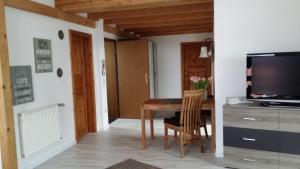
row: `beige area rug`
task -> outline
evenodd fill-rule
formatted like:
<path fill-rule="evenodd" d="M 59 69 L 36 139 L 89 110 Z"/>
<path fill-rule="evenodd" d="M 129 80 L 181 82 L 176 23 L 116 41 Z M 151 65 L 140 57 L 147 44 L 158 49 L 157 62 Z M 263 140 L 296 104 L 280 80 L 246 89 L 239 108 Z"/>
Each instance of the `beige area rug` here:
<path fill-rule="evenodd" d="M 126 160 L 121 162 L 107 168 L 105 169 L 162 169 L 154 166 L 153 166 L 143 163 L 137 161 L 132 159 L 128 159 Z"/>

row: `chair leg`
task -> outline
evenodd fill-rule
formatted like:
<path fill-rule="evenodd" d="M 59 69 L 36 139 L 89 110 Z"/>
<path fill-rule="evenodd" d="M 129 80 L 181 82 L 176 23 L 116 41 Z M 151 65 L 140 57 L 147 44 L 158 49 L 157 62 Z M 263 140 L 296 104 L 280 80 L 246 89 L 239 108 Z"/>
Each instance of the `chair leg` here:
<path fill-rule="evenodd" d="M 179 142 L 180 150 L 180 158 L 183 158 L 184 156 L 184 137 L 182 131 L 179 131 L 180 143 Z"/>
<path fill-rule="evenodd" d="M 201 127 L 198 132 L 199 132 L 199 139 L 200 143 L 201 153 L 204 153 L 204 147 L 201 134 Z"/>
<path fill-rule="evenodd" d="M 206 123 L 205 124 L 204 129 L 207 140 L 209 136 L 208 137 L 208 133 Z"/>
<path fill-rule="evenodd" d="M 164 146 L 165 150 L 168 149 L 168 128 L 165 124 L 165 131 L 164 142 Z"/>
<path fill-rule="evenodd" d="M 174 130 L 174 138 L 177 139 L 177 132 L 178 131 Z"/>
<path fill-rule="evenodd" d="M 208 139 L 209 136 L 208 135 L 207 126 L 205 114 L 202 118 L 202 123 L 205 133 L 206 138 Z"/>

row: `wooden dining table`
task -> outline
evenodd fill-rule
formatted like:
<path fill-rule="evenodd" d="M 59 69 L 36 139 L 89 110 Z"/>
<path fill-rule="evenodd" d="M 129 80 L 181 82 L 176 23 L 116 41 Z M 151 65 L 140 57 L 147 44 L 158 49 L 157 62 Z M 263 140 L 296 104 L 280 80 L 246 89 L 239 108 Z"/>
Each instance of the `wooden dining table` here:
<path fill-rule="evenodd" d="M 143 103 L 141 107 L 141 123 L 142 149 L 147 149 L 146 127 L 146 123 L 145 123 L 147 115 L 148 114 L 149 114 L 150 124 L 150 130 L 151 140 L 154 140 L 155 136 L 154 135 L 154 124 L 153 119 L 154 121 L 154 115 L 155 111 L 163 111 L 161 112 L 171 111 L 175 112 L 177 111 L 181 111 L 182 103 L 182 99 L 177 99 L 172 98 L 168 99 L 151 99 Z M 211 112 L 211 152 L 215 152 L 216 143 L 215 134 L 215 102 L 213 98 L 208 98 L 210 99 L 204 100 L 202 106 L 202 110 L 210 110 Z"/>

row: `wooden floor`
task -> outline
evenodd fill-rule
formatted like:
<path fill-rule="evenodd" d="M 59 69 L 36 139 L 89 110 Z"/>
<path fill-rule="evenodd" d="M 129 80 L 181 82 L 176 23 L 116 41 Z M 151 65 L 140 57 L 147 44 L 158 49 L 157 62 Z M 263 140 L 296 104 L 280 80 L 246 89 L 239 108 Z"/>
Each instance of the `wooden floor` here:
<path fill-rule="evenodd" d="M 208 150 L 203 154 L 200 153 L 200 146 L 196 143 L 193 145 L 186 147 L 186 157 L 182 159 L 179 158 L 178 144 L 173 141 L 169 150 L 164 150 L 163 145 L 163 122 L 160 120 L 155 120 L 155 128 L 156 140 L 150 144 L 148 150 L 140 150 L 141 143 L 140 134 L 140 120 L 132 120 L 118 119 L 110 125 L 110 129 L 106 131 L 95 134 L 89 134 L 82 138 L 78 144 L 60 154 L 38 167 L 37 169 L 104 169 L 109 166 L 129 158 L 165 169 L 223 169 L 223 167 L 219 167 L 222 159 L 217 159 Z M 205 147 L 209 148 L 208 142 L 206 141 Z"/>

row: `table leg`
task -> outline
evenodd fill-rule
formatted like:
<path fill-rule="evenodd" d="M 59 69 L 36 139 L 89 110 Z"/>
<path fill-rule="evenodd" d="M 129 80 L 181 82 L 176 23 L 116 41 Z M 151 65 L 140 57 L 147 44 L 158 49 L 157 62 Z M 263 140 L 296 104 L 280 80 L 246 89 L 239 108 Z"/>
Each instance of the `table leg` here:
<path fill-rule="evenodd" d="M 215 115 L 215 105 L 213 105 L 215 104 L 211 105 L 211 133 L 212 131 L 211 140 L 211 150 L 214 154 L 216 151 L 216 130 Z"/>
<path fill-rule="evenodd" d="M 149 111 L 150 117 L 150 123 L 151 137 L 152 141 L 155 137 L 154 136 L 154 112 L 153 111 Z"/>
<path fill-rule="evenodd" d="M 142 132 L 141 130 L 142 139 L 141 137 L 142 143 L 142 149 L 147 149 L 146 136 L 145 121 L 145 111 L 143 107 L 141 109 L 141 128 Z"/>

